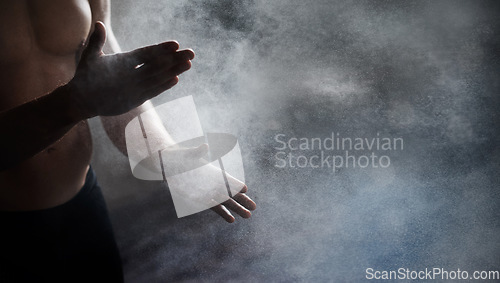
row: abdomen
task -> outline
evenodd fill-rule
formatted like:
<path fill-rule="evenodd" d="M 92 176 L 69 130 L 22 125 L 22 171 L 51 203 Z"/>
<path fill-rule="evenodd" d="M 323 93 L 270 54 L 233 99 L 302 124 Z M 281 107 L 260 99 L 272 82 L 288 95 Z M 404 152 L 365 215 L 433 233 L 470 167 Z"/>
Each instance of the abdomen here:
<path fill-rule="evenodd" d="M 82 121 L 74 127 L 62 138 L 41 152 L 29 159 L 6 171 L 0 173 L 0 210 L 30 210 L 43 209 L 56 206 L 64 203 L 72 198 L 80 189 L 83 185 L 90 160 L 92 152 L 92 143 L 89 128 L 86 121 Z"/>

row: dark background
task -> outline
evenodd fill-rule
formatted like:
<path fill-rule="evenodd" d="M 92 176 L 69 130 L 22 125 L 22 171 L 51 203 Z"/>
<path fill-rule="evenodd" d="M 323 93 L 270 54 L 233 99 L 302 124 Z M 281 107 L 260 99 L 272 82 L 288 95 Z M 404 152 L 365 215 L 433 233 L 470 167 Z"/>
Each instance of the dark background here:
<path fill-rule="evenodd" d="M 107 198 L 128 282 L 205 281 L 282 281 L 359 282 L 365 278 L 365 269 L 394 270 L 401 267 L 419 270 L 436 267 L 452 270 L 500 270 L 500 237 L 499 178 L 500 158 L 498 122 L 499 118 L 499 1 L 280 1 L 193 1 L 140 1 L 112 1 L 113 29 L 124 51 L 174 38 L 197 53 L 192 70 L 182 76 L 179 85 L 154 100 L 157 105 L 175 98 L 193 94 L 205 131 L 235 133 L 242 149 L 249 195 L 259 204 L 252 218 L 227 224 L 210 210 L 177 220 L 169 192 L 161 183 L 141 181 L 131 177 L 128 161 L 110 143 L 97 119 L 92 120 L 95 150 L 93 164 Z M 387 137 L 404 139 L 404 150 L 390 152 L 391 166 L 385 169 L 364 168 L 345 168 L 336 173 L 326 168 L 276 168 L 274 135 L 283 133 L 288 137 L 327 137 L 338 131 L 343 137 Z"/>

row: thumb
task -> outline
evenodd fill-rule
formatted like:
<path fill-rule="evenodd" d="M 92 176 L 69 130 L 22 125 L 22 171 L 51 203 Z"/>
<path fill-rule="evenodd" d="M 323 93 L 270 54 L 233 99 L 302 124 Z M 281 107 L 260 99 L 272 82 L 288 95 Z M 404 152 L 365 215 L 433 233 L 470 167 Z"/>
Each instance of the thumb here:
<path fill-rule="evenodd" d="M 81 58 L 83 60 L 98 56 L 103 54 L 102 49 L 106 40 L 106 29 L 103 23 L 99 21 L 95 23 L 94 32 L 90 35 L 87 46 L 83 52 Z"/>

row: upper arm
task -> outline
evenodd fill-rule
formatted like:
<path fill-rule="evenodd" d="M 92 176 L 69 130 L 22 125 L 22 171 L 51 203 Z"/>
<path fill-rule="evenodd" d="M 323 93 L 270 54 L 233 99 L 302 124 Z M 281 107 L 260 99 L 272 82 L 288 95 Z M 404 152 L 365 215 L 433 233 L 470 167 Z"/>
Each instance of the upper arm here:
<path fill-rule="evenodd" d="M 92 23 L 95 23 L 96 21 L 100 21 L 104 23 L 106 27 L 106 35 L 107 33 L 106 43 L 103 50 L 105 54 L 111 54 L 121 52 L 119 45 L 114 35 L 111 25 L 111 7 L 110 0 L 89 0 L 90 5 L 92 13 Z"/>

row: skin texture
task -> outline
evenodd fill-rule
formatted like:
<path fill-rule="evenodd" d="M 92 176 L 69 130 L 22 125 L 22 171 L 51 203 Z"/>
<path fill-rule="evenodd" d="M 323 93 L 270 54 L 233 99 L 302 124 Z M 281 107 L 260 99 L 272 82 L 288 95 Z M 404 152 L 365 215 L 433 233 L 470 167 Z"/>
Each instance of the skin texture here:
<path fill-rule="evenodd" d="M 166 42 L 121 53 L 111 28 L 109 14 L 109 0 L 52 0 L 48 2 L 40 0 L 19 0 L 0 2 L 0 87 L 0 127 L 3 137 L 0 142 L 0 149 L 3 157 L 0 162 L 0 210 L 31 210 L 48 208 L 64 203 L 73 197 L 83 185 L 92 152 L 91 138 L 86 118 L 101 116 L 106 131 L 115 145 L 125 154 L 124 128 L 131 119 L 153 106 L 147 100 L 178 84 L 180 74 L 190 69 L 194 53 L 191 49 L 179 50 L 178 42 Z M 255 203 L 245 195 L 246 186 L 242 192 L 222 205 L 212 208 L 228 222 L 233 222 L 234 218 L 227 208 L 246 218 L 251 216 L 250 210 L 255 209 Z M 166 132 L 159 128 L 156 138 L 170 146 L 173 142 Z M 200 149 L 192 149 L 195 153 Z"/>

